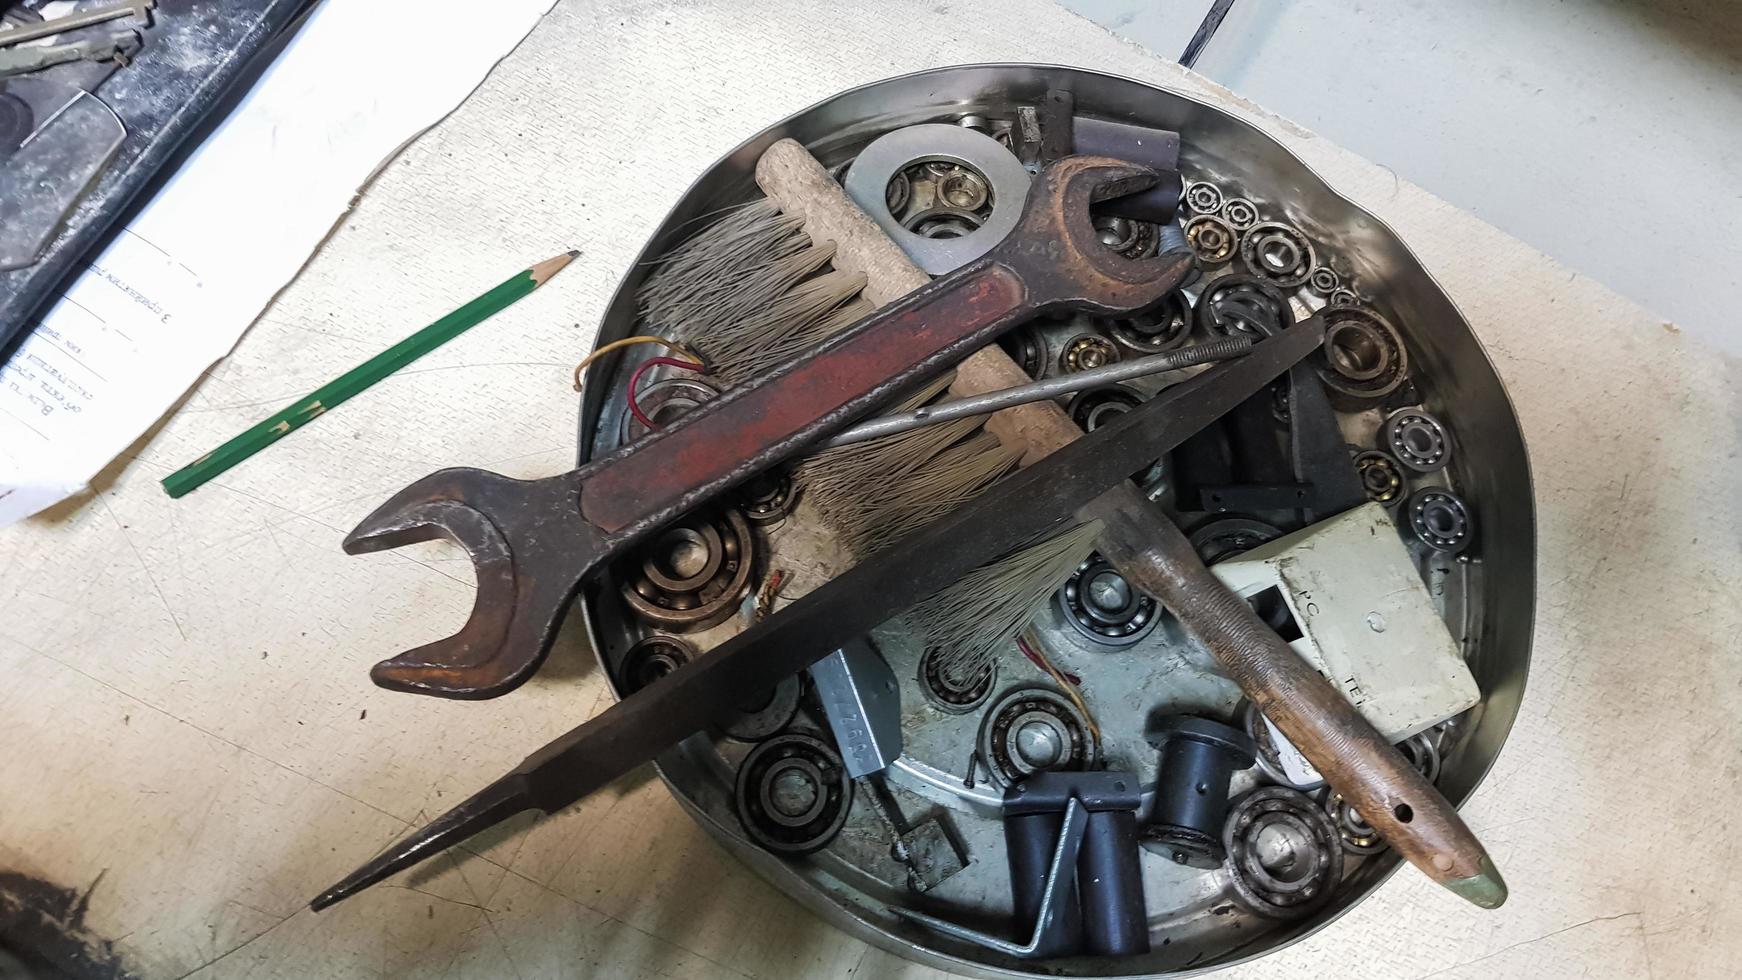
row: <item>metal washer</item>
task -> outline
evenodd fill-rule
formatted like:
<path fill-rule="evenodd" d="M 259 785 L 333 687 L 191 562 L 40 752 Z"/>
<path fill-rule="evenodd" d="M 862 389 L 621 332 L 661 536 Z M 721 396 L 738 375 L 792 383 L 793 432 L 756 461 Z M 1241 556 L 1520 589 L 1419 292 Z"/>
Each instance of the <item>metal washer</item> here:
<path fill-rule="evenodd" d="M 845 174 L 844 189 L 848 196 L 878 224 L 925 273 L 935 276 L 946 274 L 986 254 L 1009 235 L 1018 223 L 1029 187 L 1031 177 L 1019 161 L 994 139 L 973 130 L 949 124 L 921 124 L 891 131 L 866 146 Z M 902 226 L 887 204 L 889 182 L 915 163 L 946 161 L 970 168 L 987 178 L 993 211 L 977 229 L 955 238 L 926 238 Z"/>

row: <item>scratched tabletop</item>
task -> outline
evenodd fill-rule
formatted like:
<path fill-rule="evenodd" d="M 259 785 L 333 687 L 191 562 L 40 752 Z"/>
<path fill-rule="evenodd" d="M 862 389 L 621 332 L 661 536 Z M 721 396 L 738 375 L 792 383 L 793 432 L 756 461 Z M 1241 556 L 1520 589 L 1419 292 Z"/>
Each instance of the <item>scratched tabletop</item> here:
<path fill-rule="evenodd" d="M 467 617 L 474 593 L 467 559 L 439 544 L 350 559 L 338 548 L 343 533 L 394 490 L 443 465 L 475 465 L 529 478 L 571 466 L 577 407 L 568 380 L 625 265 L 692 177 L 750 133 L 839 89 L 910 70 L 974 61 L 1051 61 L 1115 72 L 1193 93 L 1255 122 L 1401 234 L 1472 322 L 1514 397 L 1536 474 L 1541 581 L 1530 684 L 1510 743 L 1465 812 L 1514 887 L 1504 909 L 1483 913 L 1406 869 L 1327 930 L 1233 975 L 1248 977 L 1732 976 L 1742 951 L 1742 601 L 1738 364 L 1688 340 L 1673 326 L 1392 175 L 1043 0 L 869 3 L 561 2 L 465 104 L 386 167 L 298 278 L 166 421 L 132 447 L 87 493 L 0 536 L 0 921 L 62 944 L 93 974 L 159 977 L 939 977 L 829 928 L 724 855 L 645 772 L 553 817 L 522 817 L 482 841 L 316 916 L 304 904 L 324 886 L 610 701 L 588 654 L 571 635 L 531 684 L 500 700 L 465 704 L 385 692 L 367 682 L 373 661 L 449 633 Z M 171 501 L 157 484 L 170 471 L 529 262 L 571 247 L 583 254 L 547 287 L 186 498 Z M 1591 215 L 1592 234 L 1628 234 L 1610 215 Z"/>

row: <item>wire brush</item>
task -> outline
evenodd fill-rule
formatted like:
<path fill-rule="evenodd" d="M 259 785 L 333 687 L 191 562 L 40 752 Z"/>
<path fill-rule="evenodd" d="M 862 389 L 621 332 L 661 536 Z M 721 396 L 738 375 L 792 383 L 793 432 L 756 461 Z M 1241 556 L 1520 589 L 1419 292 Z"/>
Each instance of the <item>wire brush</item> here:
<path fill-rule="evenodd" d="M 734 208 L 663 256 L 636 297 L 645 331 L 680 340 L 707 359 L 713 375 L 729 386 L 810 348 L 870 313 L 875 307 L 860 295 L 867 276 L 826 268 L 836 249 L 832 243 L 815 243 L 770 200 Z M 862 444 L 819 451 L 795 466 L 794 481 L 852 556 L 862 558 L 979 493 L 1015 468 L 1018 456 L 990 438 L 972 438 L 984 420 L 970 419 L 918 429 Z M 947 374 L 908 396 L 897 409 L 912 410 L 942 395 L 953 376 Z"/>
<path fill-rule="evenodd" d="M 732 209 L 663 256 L 637 296 L 644 332 L 678 339 L 706 358 L 716 376 L 730 386 L 809 348 L 872 311 L 874 304 L 864 295 L 867 274 L 828 268 L 838 252 L 833 242 L 817 242 L 803 230 L 804 219 L 787 213 L 769 199 Z M 793 480 L 843 548 L 856 558 L 865 558 L 973 498 L 1016 469 L 1023 452 L 982 431 L 983 418 L 924 427 L 858 445 L 822 450 L 798 462 Z M 1092 528 L 1079 528 L 1018 551 L 979 570 L 910 611 L 902 618 L 959 675 L 977 677 L 1028 623 L 1036 609 L 1086 557 L 1095 534 Z M 953 380 L 953 372 L 911 393 L 895 410 L 911 410 L 941 397 Z"/>

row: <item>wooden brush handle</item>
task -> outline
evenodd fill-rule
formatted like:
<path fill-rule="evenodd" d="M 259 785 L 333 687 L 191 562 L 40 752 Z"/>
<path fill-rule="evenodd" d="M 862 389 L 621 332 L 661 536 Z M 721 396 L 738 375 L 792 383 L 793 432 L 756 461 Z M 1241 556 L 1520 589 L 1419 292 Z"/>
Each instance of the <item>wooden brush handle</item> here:
<path fill-rule="evenodd" d="M 1429 876 L 1475 904 L 1492 909 L 1506 900 L 1506 886 L 1483 848 L 1446 799 L 1413 768 L 1327 680 L 1298 657 L 1251 609 L 1209 572 L 1178 527 L 1128 483 L 1087 504 L 1081 513 L 1106 523 L 1099 549 L 1130 583 L 1160 600 L 1346 801 L 1402 855 Z M 811 240 L 836 244 L 835 268 L 866 275 L 865 296 L 880 307 L 924 285 L 929 279 L 869 217 L 861 211 L 803 146 L 787 138 L 771 146 L 757 163 L 756 180 L 785 213 L 801 216 Z M 985 427 L 1007 445 L 1025 447 L 1025 465 L 1079 438 L 1082 430 L 1052 401 L 1005 409 L 989 418 Z M 958 368 L 951 392 L 963 396 L 1015 386 L 1030 380 L 999 346 L 991 345 L 968 357 Z"/>
<path fill-rule="evenodd" d="M 756 179 L 763 192 L 787 214 L 803 217 L 803 229 L 814 243 L 833 242 L 836 248 L 833 264 L 837 270 L 865 275 L 864 296 L 879 308 L 925 285 L 931 280 L 869 216 L 849 199 L 841 187 L 801 144 L 786 138 L 772 145 L 757 162 Z M 1077 439 L 1083 432 L 1055 403 L 1043 402 L 1003 410 L 990 417 L 984 426 L 1006 446 L 1025 447 L 1024 466 Z M 996 344 L 981 349 L 959 364 L 950 391 L 959 397 L 1012 387 L 1032 381 Z"/>

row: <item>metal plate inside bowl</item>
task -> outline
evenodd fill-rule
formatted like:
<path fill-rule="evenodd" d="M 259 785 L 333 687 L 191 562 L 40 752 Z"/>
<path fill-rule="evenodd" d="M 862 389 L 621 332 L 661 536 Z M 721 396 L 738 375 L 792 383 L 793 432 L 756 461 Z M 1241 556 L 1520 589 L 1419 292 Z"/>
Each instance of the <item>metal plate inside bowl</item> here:
<path fill-rule="evenodd" d="M 1527 670 L 1534 590 L 1534 516 L 1524 443 L 1506 393 L 1468 324 L 1403 244 L 1381 222 L 1338 195 L 1278 144 L 1240 120 L 1190 98 L 1130 80 L 1068 68 L 994 65 L 943 69 L 880 82 L 841 94 L 761 132 L 703 174 L 655 234 L 607 309 L 598 343 L 636 333 L 634 295 L 653 259 L 694 228 L 697 218 L 758 197 L 751 175 L 757 158 L 777 138 L 797 138 L 829 168 L 844 164 L 873 139 L 895 128 L 977 115 L 1007 120 L 1054 88 L 1072 91 L 1078 114 L 1179 131 L 1185 180 L 1212 180 L 1225 194 L 1257 203 L 1260 221 L 1285 221 L 1308 236 L 1322 263 L 1402 333 L 1421 405 L 1444 421 L 1457 448 L 1446 471 L 1412 476 L 1411 487 L 1454 486 L 1474 512 L 1479 539 L 1456 558 L 1415 546 L 1422 573 L 1481 688 L 1483 703 L 1452 722 L 1443 736 L 1440 787 L 1455 804 L 1467 799 L 1494 760 L 1517 713 Z M 1143 870 L 1153 948 L 1148 955 L 1117 959 L 1016 960 L 922 930 L 889 913 L 896 905 L 1008 931 L 1010 899 L 995 785 L 968 772 L 984 707 L 1016 687 L 1051 684 L 1045 673 L 1017 655 L 1003 659 L 986 701 L 974 712 L 945 711 L 921 695 L 919 644 L 892 626 L 873 637 L 900 682 L 906 748 L 889 777 L 896 803 L 910 821 L 941 813 L 969 858 L 969 867 L 921 896 L 908 889 L 902 867 L 889 856 L 889 828 L 859 793 L 831 844 L 806 857 L 778 857 L 748 840 L 734 811 L 732 782 L 752 743 L 699 734 L 661 756 L 658 766 L 676 798 L 727 848 L 796 900 L 856 935 L 909 958 L 953 971 L 984 976 L 1133 976 L 1208 970 L 1264 954 L 1320 928 L 1358 902 L 1399 864 L 1392 852 L 1354 860 L 1334 901 L 1311 917 L 1287 923 L 1256 917 L 1235 903 L 1227 878 L 1146 855 Z M 1154 780 L 1154 753 L 1141 737 L 1144 717 L 1157 708 L 1235 717 L 1241 694 L 1166 615 L 1136 643 L 1115 647 L 1091 643 L 1050 605 L 1037 620 L 1038 639 L 1057 666 L 1081 675 L 1103 730 L 1102 763 Z M 620 357 L 596 366 L 583 401 L 580 453 L 583 462 L 618 447 L 624 431 L 622 385 L 632 364 Z M 647 632 L 626 614 L 612 580 L 588 592 L 582 611 L 603 667 L 616 679 L 625 652 Z M 792 519 L 758 530 L 788 565 L 815 579 L 833 574 L 838 553 L 801 504 Z M 1350 445 L 1377 446 L 1382 412 L 1370 409 L 1339 416 Z M 1038 331 L 1046 363 L 1056 369 L 1059 350 L 1081 331 L 1081 324 L 1052 321 Z M 828 731 L 814 698 L 807 690 L 787 729 L 809 734 Z M 736 618 L 688 637 L 703 650 L 740 628 Z M 1324 298 L 1304 284 L 1290 296 L 1300 313 L 1323 306 Z M 1265 779 L 1257 768 L 1236 774 L 1235 794 Z M 1228 269 L 1243 272 L 1237 252 Z"/>

